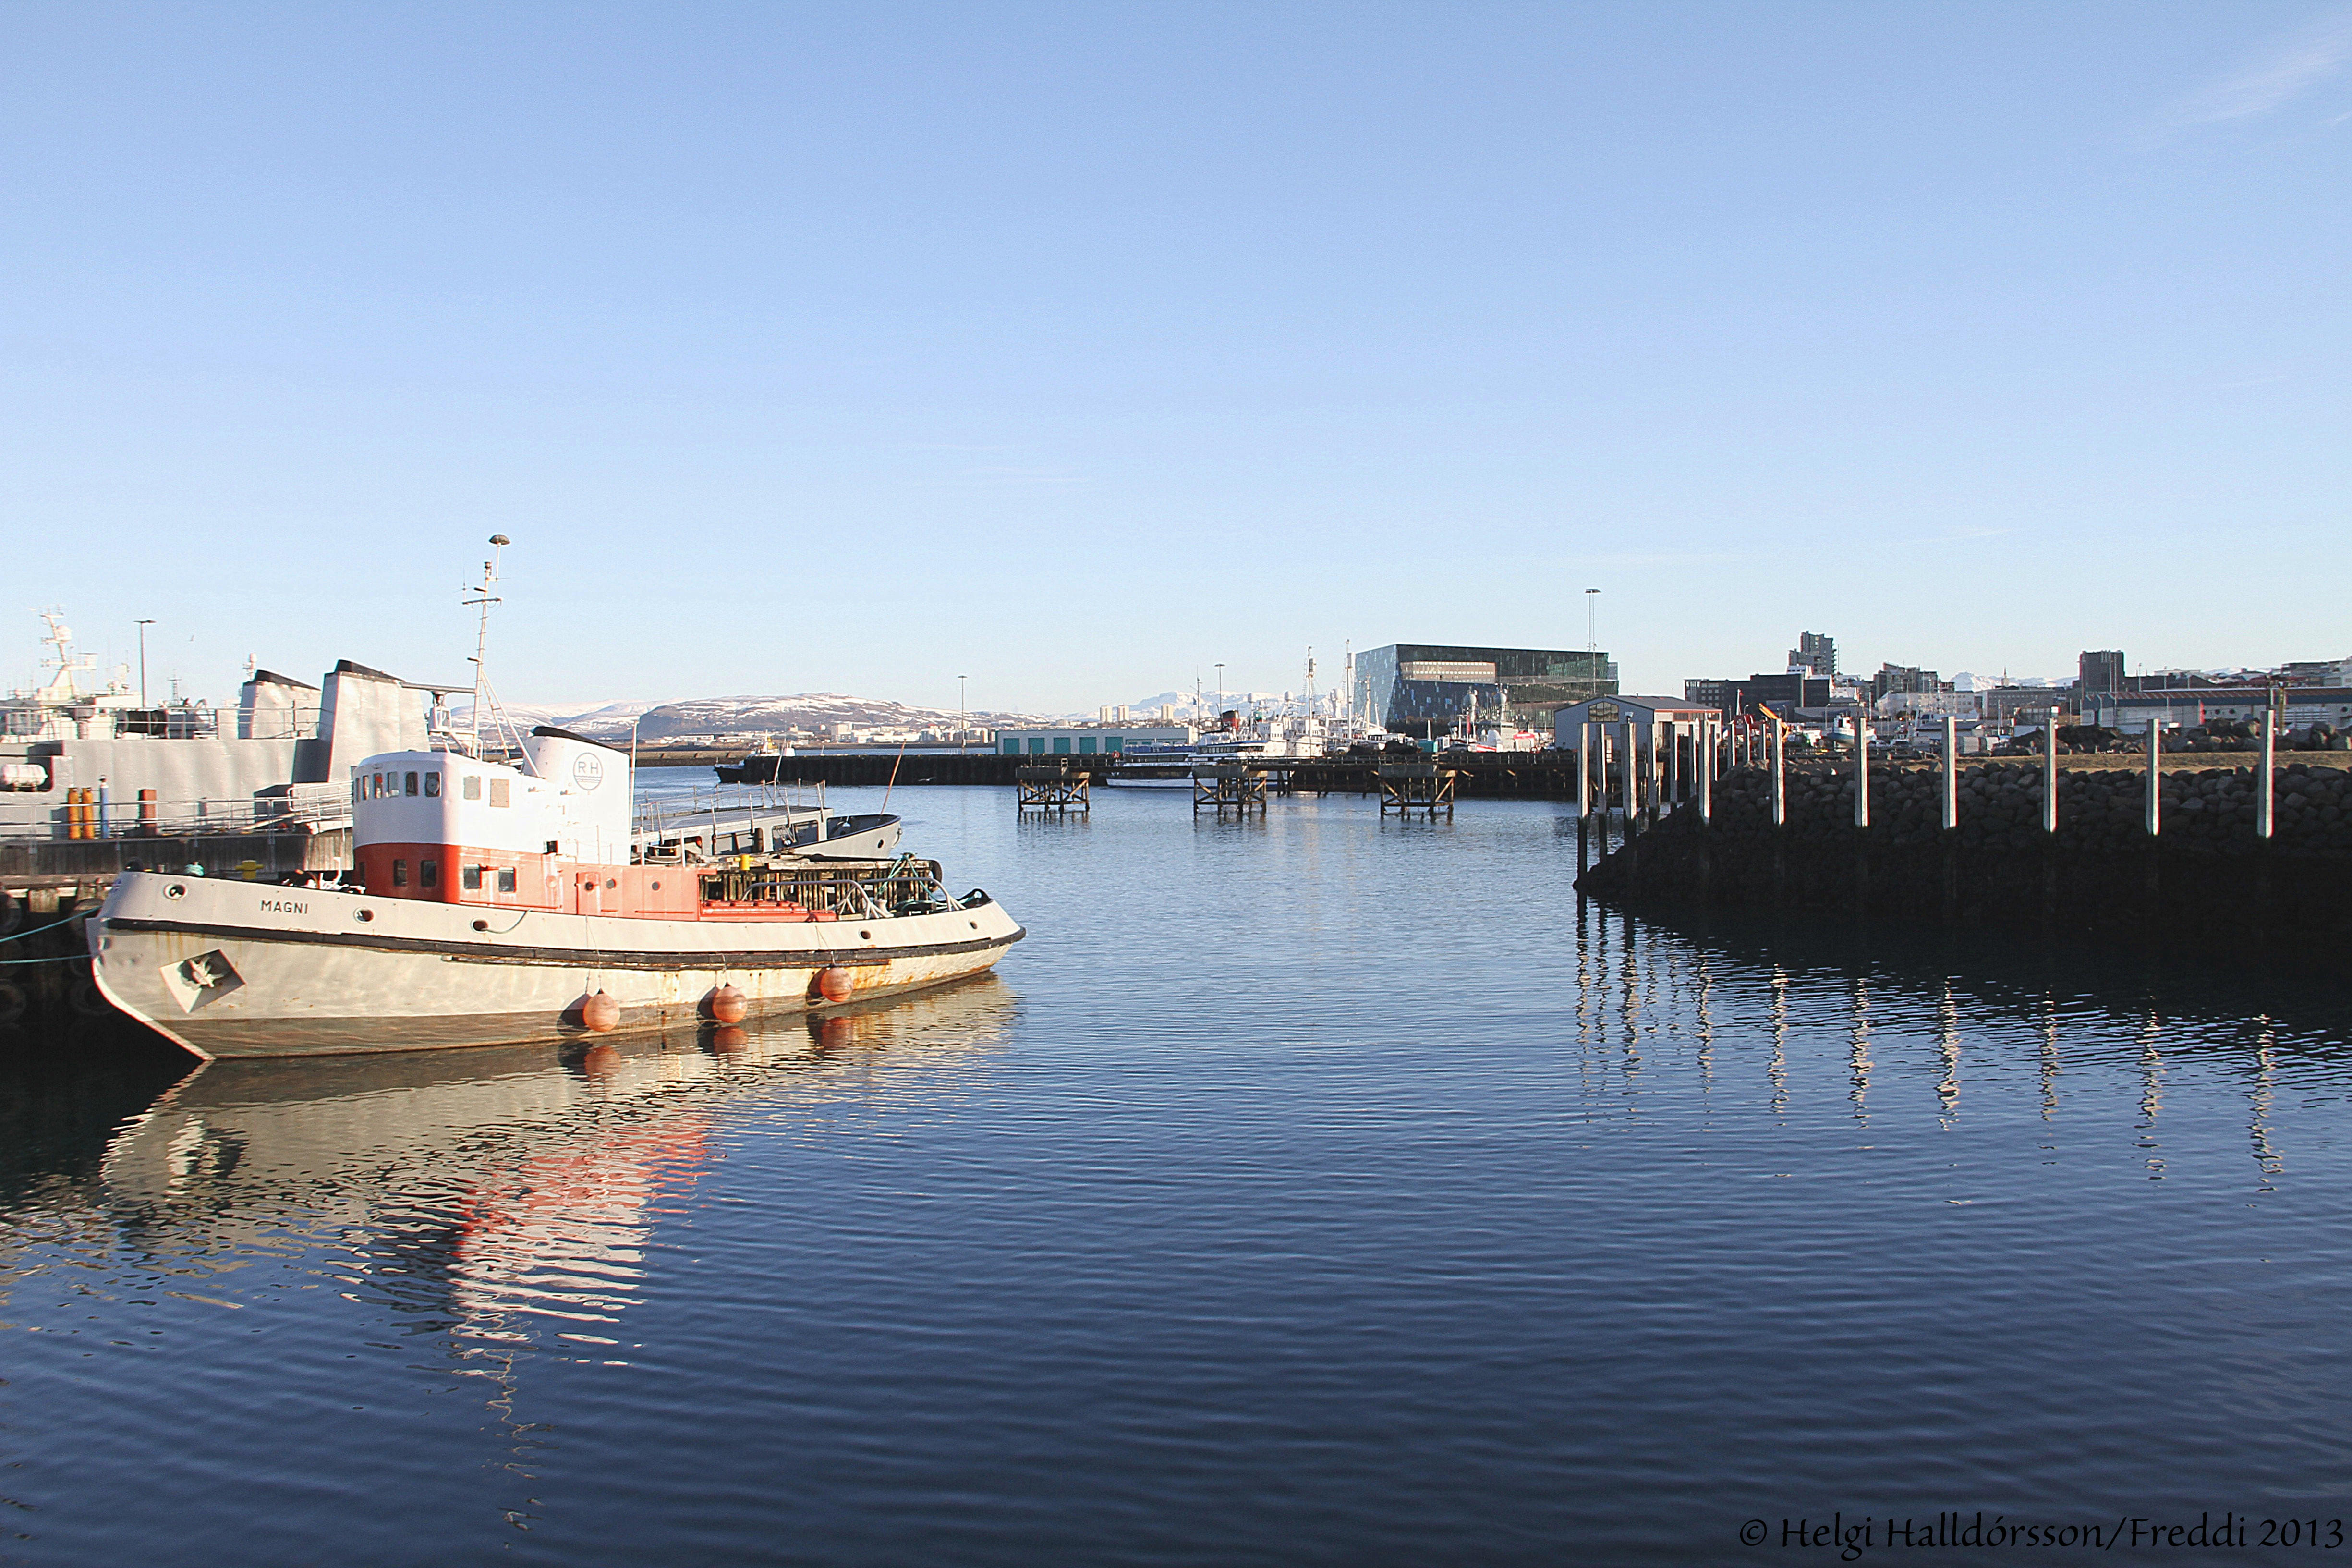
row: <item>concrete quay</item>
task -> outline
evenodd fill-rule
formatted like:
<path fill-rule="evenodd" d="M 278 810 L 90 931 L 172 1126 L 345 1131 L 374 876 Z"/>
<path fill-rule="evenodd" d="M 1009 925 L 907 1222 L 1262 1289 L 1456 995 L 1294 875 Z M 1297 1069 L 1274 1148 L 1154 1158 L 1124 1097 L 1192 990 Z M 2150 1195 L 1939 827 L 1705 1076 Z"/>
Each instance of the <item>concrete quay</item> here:
<path fill-rule="evenodd" d="M 2242 766 L 2161 773 L 2152 833 L 2145 769 L 2059 769 L 2054 830 L 2048 823 L 2042 763 L 1990 763 L 1956 772 L 1957 826 L 1945 828 L 1940 769 L 1872 770 L 1866 826 L 1857 826 L 1852 765 L 1789 769 L 1785 824 L 1773 825 L 1768 770 L 1735 768 L 1715 782 L 1711 821 L 1685 805 L 1581 871 L 1579 890 L 1637 911 L 1712 908 L 1834 912 L 1880 921 L 2068 931 L 2211 952 L 2281 952 L 2335 960 L 2352 940 L 2352 774 L 2338 767 L 2292 763 L 2273 770 L 2272 835 L 2259 835 L 2259 774 Z"/>

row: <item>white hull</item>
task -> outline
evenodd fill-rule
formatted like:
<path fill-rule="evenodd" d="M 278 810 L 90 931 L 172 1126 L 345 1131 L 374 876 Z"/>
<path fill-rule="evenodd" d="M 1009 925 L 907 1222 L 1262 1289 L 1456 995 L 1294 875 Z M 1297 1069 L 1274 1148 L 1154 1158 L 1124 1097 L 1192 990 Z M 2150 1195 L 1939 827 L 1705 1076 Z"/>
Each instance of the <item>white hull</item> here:
<path fill-rule="evenodd" d="M 604 991 L 620 1005 L 622 1031 L 686 1023 L 700 1016 L 712 991 L 729 984 L 744 993 L 752 1014 L 796 1012 L 824 1005 L 814 987 L 821 970 L 847 970 L 855 1002 L 947 983 L 988 970 L 1024 932 L 993 900 L 967 909 L 863 921 L 669 920 L 528 911 L 136 872 L 121 878 L 91 929 L 96 984 L 114 1005 L 202 1058 L 298 1056 L 504 1044 L 552 1044 L 586 1037 L 580 1009 L 587 995 Z"/>

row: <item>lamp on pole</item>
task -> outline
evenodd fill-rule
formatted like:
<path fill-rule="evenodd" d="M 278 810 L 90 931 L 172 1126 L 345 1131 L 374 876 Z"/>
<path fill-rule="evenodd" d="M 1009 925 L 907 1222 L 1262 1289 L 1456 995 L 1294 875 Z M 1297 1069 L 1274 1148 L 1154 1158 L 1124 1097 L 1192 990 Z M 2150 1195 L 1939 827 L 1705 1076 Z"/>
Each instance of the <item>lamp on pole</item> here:
<path fill-rule="evenodd" d="M 138 626 L 141 703 L 142 710 L 148 708 L 147 687 L 147 674 L 144 652 L 145 627 L 155 623 L 152 618 L 143 618 L 135 622 Z"/>
<path fill-rule="evenodd" d="M 1216 704 L 1219 713 L 1223 712 L 1223 700 L 1224 692 L 1223 671 L 1225 667 L 1223 663 L 1219 662 L 1214 665 L 1219 673 Z"/>
<path fill-rule="evenodd" d="M 1594 606 L 1601 590 L 1596 587 L 1589 587 L 1585 590 L 1588 605 L 1588 655 L 1597 653 L 1597 642 Z"/>
<path fill-rule="evenodd" d="M 967 676 L 961 673 L 957 678 L 959 681 L 959 753 L 965 752 L 968 734 L 967 709 L 965 697 Z"/>

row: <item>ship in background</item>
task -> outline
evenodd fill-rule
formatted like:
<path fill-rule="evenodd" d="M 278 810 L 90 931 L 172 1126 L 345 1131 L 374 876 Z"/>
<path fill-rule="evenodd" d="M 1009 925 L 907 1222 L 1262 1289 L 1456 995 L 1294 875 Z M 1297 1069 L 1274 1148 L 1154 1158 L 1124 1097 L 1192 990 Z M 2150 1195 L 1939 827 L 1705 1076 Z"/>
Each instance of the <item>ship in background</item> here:
<path fill-rule="evenodd" d="M 260 668 L 251 670 L 234 712 L 184 700 L 150 708 L 123 668 L 101 679 L 94 661 L 78 655 L 60 612 L 45 611 L 47 679 L 0 700 L 0 838 L 33 841 L 110 837 L 331 832 L 350 826 L 346 778 L 364 755 L 426 744 L 446 693 L 458 687 L 410 682 L 346 658 L 314 685 Z"/>

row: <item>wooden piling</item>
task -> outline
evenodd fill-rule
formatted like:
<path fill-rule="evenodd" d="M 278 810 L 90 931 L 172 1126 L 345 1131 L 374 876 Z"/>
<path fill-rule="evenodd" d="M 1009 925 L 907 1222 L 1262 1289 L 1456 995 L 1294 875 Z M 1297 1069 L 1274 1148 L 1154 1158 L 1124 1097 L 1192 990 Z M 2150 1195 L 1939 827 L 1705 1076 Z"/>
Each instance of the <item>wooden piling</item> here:
<path fill-rule="evenodd" d="M 1716 721 L 1709 719 L 1702 721 L 1698 731 L 1694 761 L 1696 772 L 1697 805 L 1699 820 L 1703 826 L 1712 823 L 1712 786 L 1716 760 Z"/>
<path fill-rule="evenodd" d="M 2273 710 L 2266 709 L 2263 716 L 2255 794 L 2255 832 L 2258 838 L 2267 840 L 2273 837 L 2274 817 L 2275 715 Z"/>
<path fill-rule="evenodd" d="M 1865 712 L 1858 711 L 1856 715 L 1853 773 L 1854 792 L 1853 822 L 1857 829 L 1867 829 L 1870 825 L 1868 764 L 1868 752 L 1871 736 L 1871 724 Z"/>
<path fill-rule="evenodd" d="M 1942 768 L 1941 785 L 1941 826 L 1948 833 L 1958 827 L 1957 754 L 1957 718 L 1948 715 L 1943 719 L 1941 751 Z"/>
<path fill-rule="evenodd" d="M 2058 796 L 2057 731 L 2060 709 L 2052 706 L 2046 712 L 2044 730 L 2042 824 L 2045 834 L 2054 837 L 2058 822 Z"/>

